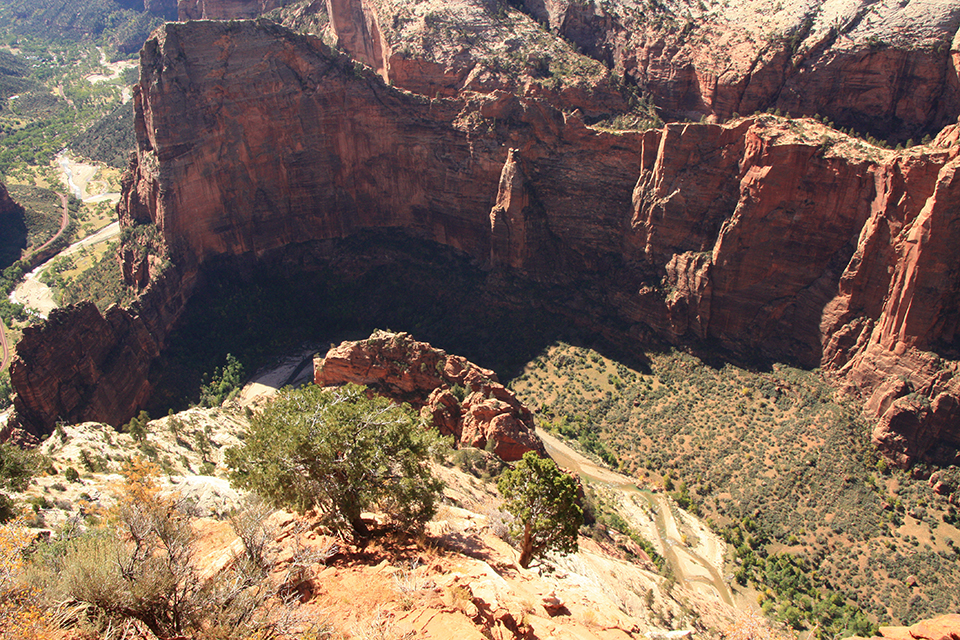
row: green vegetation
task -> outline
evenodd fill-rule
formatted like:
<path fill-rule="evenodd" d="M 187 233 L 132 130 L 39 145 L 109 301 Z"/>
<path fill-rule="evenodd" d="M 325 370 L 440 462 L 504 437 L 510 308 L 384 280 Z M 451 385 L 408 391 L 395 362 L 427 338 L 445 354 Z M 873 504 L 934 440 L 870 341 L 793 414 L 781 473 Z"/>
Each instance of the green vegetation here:
<path fill-rule="evenodd" d="M 161 18 L 130 9 L 131 2 L 124 3 L 128 8 L 113 0 L 5 0 L 0 7 L 0 37 L 8 42 L 17 42 L 24 37 L 64 41 L 68 47 L 72 43 L 91 42 L 110 47 L 127 54 L 135 53 L 152 30 L 162 22 Z"/>
<path fill-rule="evenodd" d="M 62 202 L 57 193 L 49 189 L 26 185 L 12 184 L 7 187 L 11 197 L 24 208 L 24 221 L 27 231 L 27 251 L 35 249 L 49 241 L 58 232 L 62 219 Z M 76 198 L 70 197 L 68 201 L 69 214 L 73 219 L 77 214 L 81 203 Z M 55 244 L 55 248 L 65 247 L 69 242 L 72 229 L 68 228 Z"/>
<path fill-rule="evenodd" d="M 662 486 L 682 505 L 705 518 L 735 546 L 734 572 L 742 582 L 764 591 L 767 611 L 797 626 L 819 629 L 824 636 L 843 630 L 864 630 L 868 620 L 916 620 L 960 607 L 960 597 L 950 586 L 959 581 L 957 511 L 948 498 L 932 494 L 926 480 L 932 470 L 917 468 L 908 473 L 890 469 L 878 459 L 855 407 L 837 399 L 831 386 L 817 374 L 775 364 L 769 371 L 751 371 L 728 364 L 718 369 L 680 352 L 649 353 L 647 362 L 628 366 L 591 350 L 560 343 L 534 359 L 510 385 L 524 402 L 539 412 L 544 425 L 581 442 L 581 446 L 649 485 Z M 915 588 L 905 586 L 909 575 L 923 576 Z M 807 575 L 807 582 L 797 583 L 790 572 Z M 950 468 L 939 472 L 954 487 Z"/>
<path fill-rule="evenodd" d="M 10 96 L 24 93 L 35 88 L 36 84 L 28 77 L 30 68 L 24 59 L 7 51 L 0 50 L 0 112 L 6 105 L 6 101 Z"/>
<path fill-rule="evenodd" d="M 0 523 L 5 523 L 17 515 L 17 510 L 13 500 L 4 492 L 9 491 L 23 491 L 37 473 L 40 467 L 40 459 L 34 452 L 22 449 L 14 444 L 6 443 L 0 443 Z"/>
<path fill-rule="evenodd" d="M 197 563 L 196 535 L 186 503 L 160 491 L 158 480 L 159 468 L 138 458 L 126 463 L 122 471 L 124 480 L 117 495 L 117 503 L 100 523 L 84 531 L 69 527 L 51 541 L 33 546 L 23 580 L 33 584 L 41 599 L 41 611 L 58 607 L 71 613 L 59 621 L 83 629 L 87 636 L 109 639 L 125 637 L 135 628 L 138 634 L 161 638 L 184 637 L 233 639 L 293 637 L 289 613 L 290 599 L 285 596 L 294 586 L 270 574 L 277 568 L 276 553 L 269 547 L 275 533 L 265 523 L 270 511 L 252 503 L 229 520 L 244 546 L 243 551 L 216 580 L 205 579 Z M 309 635 L 311 624 L 300 623 L 298 631 Z"/>
<path fill-rule="evenodd" d="M 535 452 L 527 452 L 513 468 L 504 472 L 496 484 L 504 499 L 504 509 L 514 517 L 511 534 L 519 542 L 521 550 L 519 561 L 520 566 L 526 568 L 533 559 L 551 551 L 574 553 L 577 548 L 577 532 L 583 521 L 582 509 L 577 503 L 577 485 L 574 479 L 558 469 L 555 462 L 549 458 L 540 458 Z"/>
<path fill-rule="evenodd" d="M 127 102 L 117 106 L 85 130 L 69 141 L 69 147 L 83 157 L 121 169 L 126 169 L 130 152 L 136 148 L 136 140 L 134 132 L 134 114 L 132 106 Z M 131 82 L 128 77 L 127 83 L 132 84 L 138 80 L 134 78 Z"/>
<path fill-rule="evenodd" d="M 774 616 L 794 629 L 815 628 L 817 637 L 824 638 L 859 636 L 868 637 L 876 634 L 878 628 L 869 621 L 863 611 L 848 602 L 838 593 L 830 589 L 814 567 L 806 560 L 789 553 L 768 553 L 764 545 L 765 537 L 749 518 L 724 530 L 725 539 L 735 549 L 737 562 L 741 565 L 734 577 L 743 586 L 749 582 L 759 589 L 768 589 L 761 606 L 765 614 Z"/>
<path fill-rule="evenodd" d="M 132 136 L 132 118 L 118 115 L 124 109 L 131 110 L 130 105 L 121 105 L 121 90 L 128 82 L 125 76 L 93 83 L 88 77 L 96 74 L 105 75 L 101 57 L 107 54 L 88 40 L 77 42 L 51 39 L 49 31 L 33 36 L 14 31 L 8 25 L 6 31 L 0 28 L 0 41 L 5 40 L 15 45 L 15 54 L 5 52 L 0 59 L 0 174 L 7 183 L 17 180 L 30 182 L 35 168 L 48 166 L 60 150 L 75 141 L 82 151 L 117 162 L 117 157 L 125 154 Z M 0 24 L 9 8 L 0 6 Z M 89 135 L 81 135 L 95 125 L 95 130 Z M 3 70 L 11 70 L 11 75 L 4 75 Z M 144 42 L 139 39 L 136 49 Z"/>
<path fill-rule="evenodd" d="M 244 380 L 244 369 L 242 365 L 233 355 L 228 353 L 223 367 L 215 370 L 211 379 L 201 386 L 201 402 L 203 406 L 210 407 L 220 406 L 225 401 L 234 397 L 242 387 Z"/>
<path fill-rule="evenodd" d="M 361 517 L 363 511 L 378 509 L 388 515 L 401 528 L 418 528 L 433 516 L 440 483 L 431 476 L 427 463 L 433 437 L 409 408 L 396 405 L 378 395 L 368 399 L 365 387 L 349 385 L 333 390 L 308 385 L 299 389 L 284 389 L 263 413 L 254 417 L 242 447 L 227 450 L 226 456 L 232 479 L 237 485 L 255 492 L 279 507 L 291 508 L 301 512 L 317 508 L 332 529 L 364 539 L 370 532 Z"/>
<path fill-rule="evenodd" d="M 0 318 L 9 328 L 15 320 L 22 321 L 26 319 L 26 313 L 23 305 L 11 303 L 8 296 L 23 276 L 24 270 L 24 264 L 19 261 L 4 269 L 0 278 Z M 0 391 L 2 395 L 0 399 L 0 408 L 5 408 L 10 405 L 9 397 L 10 393 L 9 374 L 0 384 Z"/>
<path fill-rule="evenodd" d="M 92 300 L 102 312 L 112 304 L 128 305 L 134 298 L 134 291 L 124 283 L 116 243 L 110 243 L 99 258 L 95 259 L 89 267 L 72 276 L 64 275 L 55 285 L 60 291 L 60 300 L 63 305 L 73 304 L 85 300 Z"/>
<path fill-rule="evenodd" d="M 117 243 L 113 242 L 100 249 L 100 256 L 85 249 L 68 256 L 56 257 L 40 276 L 40 280 L 53 290 L 54 299 L 61 305 L 67 305 L 89 300 L 94 302 L 102 312 L 112 304 L 127 304 L 134 299 L 134 291 L 124 283 L 119 259 Z"/>
<path fill-rule="evenodd" d="M 635 531 L 622 516 L 604 493 L 590 483 L 585 486 L 585 498 L 583 506 L 585 527 L 581 532 L 597 540 L 609 538 L 609 530 L 613 530 L 621 534 L 637 545 L 656 567 L 658 572 L 665 577 L 672 577 L 672 569 L 664 557 L 659 554 L 653 544 Z M 632 549 L 621 544 L 617 546 L 629 557 L 636 555 Z"/>
<path fill-rule="evenodd" d="M 471 447 L 463 447 L 452 452 L 452 463 L 461 470 L 483 480 L 490 480 L 500 475 L 507 466 L 496 454 Z"/>

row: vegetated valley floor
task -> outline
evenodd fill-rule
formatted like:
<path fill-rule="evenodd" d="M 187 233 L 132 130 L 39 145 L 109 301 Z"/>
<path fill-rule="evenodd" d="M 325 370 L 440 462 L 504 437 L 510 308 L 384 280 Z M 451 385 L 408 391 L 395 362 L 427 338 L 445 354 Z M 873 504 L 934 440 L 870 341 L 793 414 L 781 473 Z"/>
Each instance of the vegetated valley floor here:
<path fill-rule="evenodd" d="M 954 506 L 931 490 L 926 479 L 930 470 L 921 468 L 908 472 L 887 468 L 869 443 L 869 426 L 861 421 L 853 404 L 845 404 L 819 374 L 776 364 L 764 373 L 727 365 L 715 369 L 694 356 L 674 351 L 648 354 L 648 369 L 644 372 L 614 361 L 591 349 L 560 343 L 542 352 L 509 385 L 538 415 L 541 426 L 568 437 L 639 480 L 639 486 L 662 486 L 725 534 L 734 552 L 736 581 L 757 585 L 764 610 L 785 619 L 811 613 L 824 593 L 835 592 L 883 624 L 892 620 L 907 623 L 960 608 L 960 571 L 956 543 L 960 541 Z"/>

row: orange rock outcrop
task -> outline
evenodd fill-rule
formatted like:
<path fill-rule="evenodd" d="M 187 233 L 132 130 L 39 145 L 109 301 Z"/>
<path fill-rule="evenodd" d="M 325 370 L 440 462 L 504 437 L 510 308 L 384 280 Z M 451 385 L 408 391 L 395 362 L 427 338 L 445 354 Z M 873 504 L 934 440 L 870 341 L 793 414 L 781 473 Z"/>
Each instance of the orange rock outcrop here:
<path fill-rule="evenodd" d="M 880 626 L 878 636 L 874 636 L 871 640 L 960 640 L 960 614 L 948 614 L 933 619 L 921 621 L 911 626 Z M 848 640 L 856 640 L 852 638 Z"/>
<path fill-rule="evenodd" d="M 500 384 L 494 372 L 480 367 L 459 356 L 451 355 L 426 343 L 417 341 L 405 333 L 376 332 L 366 340 L 346 342 L 329 350 L 324 358 L 315 359 L 314 382 L 321 386 L 335 386 L 350 382 L 365 385 L 378 393 L 396 400 L 409 403 L 416 408 L 444 435 L 452 435 L 460 445 L 481 448 L 491 446 L 494 453 L 508 461 L 519 460 L 526 451 L 533 451 L 546 456 L 543 444 L 537 436 L 532 412 L 520 403 L 513 393 Z"/>

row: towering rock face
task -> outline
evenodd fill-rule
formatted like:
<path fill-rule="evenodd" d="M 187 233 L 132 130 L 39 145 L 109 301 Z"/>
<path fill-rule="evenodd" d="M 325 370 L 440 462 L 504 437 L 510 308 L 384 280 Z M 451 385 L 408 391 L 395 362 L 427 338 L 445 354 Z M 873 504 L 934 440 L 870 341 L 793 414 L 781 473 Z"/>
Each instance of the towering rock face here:
<path fill-rule="evenodd" d="M 205 23 L 168 24 L 143 49 L 141 84 L 134 90 L 139 152 L 121 215 L 132 222 L 157 224 L 169 244 L 183 260 L 201 261 L 212 255 L 262 254 L 293 242 L 342 237 L 365 227 L 398 227 L 486 259 L 490 254 L 490 219 L 509 148 L 518 149 L 510 162 L 531 165 L 514 189 L 539 181 L 535 211 L 525 215 L 526 236 L 550 243 L 542 210 L 561 209 L 552 231 L 569 235 L 577 248 L 553 257 L 531 249 L 516 267 L 526 269 L 539 262 L 562 260 L 576 267 L 619 252 L 623 209 L 629 207 L 642 135 L 591 132 L 576 117 L 564 115 L 538 102 L 526 102 L 508 94 L 478 95 L 467 101 L 431 100 L 388 88 L 378 76 L 355 69 L 352 59 L 334 53 L 315 38 L 298 36 L 270 23 Z M 574 208 L 564 203 L 577 198 L 590 207 Z"/>
<path fill-rule="evenodd" d="M 507 4 L 482 0 L 326 0 L 331 12 L 328 30 L 352 56 L 377 70 L 394 85 L 430 96 L 447 95 L 460 88 L 485 91 L 508 88 L 519 93 L 548 95 L 554 104 L 580 108 L 585 113 L 609 113 L 617 101 L 610 91 L 610 78 L 584 65 L 585 57 L 568 55 L 526 17 L 532 17 L 586 54 L 651 98 L 665 120 L 719 118 L 774 109 L 797 116 L 824 116 L 840 126 L 896 142 L 918 139 L 956 121 L 960 94 L 960 7 L 955 2 L 922 0 L 800 0 L 796 2 L 733 0 L 721 3 L 692 0 L 602 2 L 598 0 L 523 0 Z"/>
<path fill-rule="evenodd" d="M 389 45 L 385 42 L 379 27 L 377 13 L 366 0 L 326 0 L 330 25 L 338 45 L 346 51 L 355 59 L 377 71 L 385 80 L 389 79 L 388 59 L 389 55 Z"/>
<path fill-rule="evenodd" d="M 349 382 L 365 385 L 384 396 L 411 404 L 444 435 L 452 435 L 461 446 L 488 447 L 503 459 L 508 461 L 519 460 L 527 450 L 546 455 L 543 445 L 536 433 L 533 415 L 510 391 L 501 385 L 492 371 L 481 368 L 459 356 L 453 356 L 426 343 L 416 341 L 407 333 L 376 332 L 367 340 L 343 343 L 315 361 L 314 382 L 321 386 L 341 385 Z"/>
<path fill-rule="evenodd" d="M 321 37 L 373 69 L 391 85 L 434 98 L 456 96 L 460 91 L 481 92 L 508 91 L 520 95 L 544 99 L 565 110 L 579 109 L 591 118 L 605 116 L 630 110 L 620 82 L 604 64 L 579 53 L 568 43 L 544 30 L 534 19 L 497 0 L 449 0 L 442 3 L 426 0 L 302 0 L 277 17 L 286 25 Z"/>
<path fill-rule="evenodd" d="M 145 402 L 153 388 L 147 373 L 162 349 L 193 288 L 193 277 L 172 269 L 151 281 L 149 287 L 130 308 L 111 307 L 103 314 L 90 302 L 53 311 L 46 322 L 25 328 L 10 367 L 11 382 L 17 392 L 14 403 L 20 428 L 37 435 L 49 433 L 57 421 L 76 423 L 92 420 L 106 422 L 118 426 L 128 421 Z"/>
<path fill-rule="evenodd" d="M 794 115 L 824 115 L 841 126 L 901 140 L 918 137 L 957 121 L 960 4 L 919 0 L 801 0 L 775 3 L 764 0 L 738 0 L 721 3 L 681 0 L 650 3 L 640 0 L 611 3 L 587 0 L 522 0 L 525 7 L 534 16 L 649 92 L 668 118 L 699 118 L 702 113 L 722 118 L 776 108 Z"/>
<path fill-rule="evenodd" d="M 195 23 L 165 25 L 144 47 L 135 102 L 139 151 L 124 185 L 123 224 L 156 224 L 182 273 L 193 273 L 211 258 L 264 256 L 298 243 L 345 237 L 367 228 L 394 229 L 462 251 L 486 269 L 563 293 L 568 317 L 626 342 L 653 332 L 674 341 L 719 346 L 746 355 L 787 360 L 837 371 L 881 421 L 875 438 L 891 458 L 905 464 L 917 458 L 952 461 L 960 435 L 955 425 L 960 389 L 955 381 L 958 258 L 955 254 L 959 190 L 957 129 L 949 128 L 933 143 L 901 152 L 885 151 L 812 121 L 762 116 L 725 124 L 675 124 L 645 132 L 599 130 L 540 101 L 500 91 L 431 98 L 396 90 L 314 38 L 294 34 L 271 23 Z M 22 410 L 39 415 L 40 396 Z"/>

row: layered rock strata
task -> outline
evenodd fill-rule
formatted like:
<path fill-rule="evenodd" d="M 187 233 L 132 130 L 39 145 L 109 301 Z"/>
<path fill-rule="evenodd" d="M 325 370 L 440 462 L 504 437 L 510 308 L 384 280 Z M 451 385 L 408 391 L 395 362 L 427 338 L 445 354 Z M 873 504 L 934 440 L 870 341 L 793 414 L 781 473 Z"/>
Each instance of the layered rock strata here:
<path fill-rule="evenodd" d="M 774 108 L 798 116 L 820 114 L 845 127 L 900 141 L 923 136 L 957 120 L 960 83 L 960 3 L 919 0 L 800 0 L 793 2 L 749 0 L 719 3 L 688 0 L 649 3 L 643 0 L 626 0 L 614 3 L 576 0 L 522 0 L 526 10 L 550 27 L 648 92 L 669 119 L 707 115 L 723 118 Z"/>
<path fill-rule="evenodd" d="M 53 311 L 46 322 L 25 328 L 10 367 L 11 382 L 16 392 L 14 403 L 18 427 L 32 434 L 47 434 L 59 420 L 71 424 L 88 421 L 99 421 L 118 426 L 127 422 L 146 401 L 152 389 L 149 373 L 151 367 L 163 348 L 170 331 L 178 319 L 193 288 L 193 278 L 173 269 L 155 276 L 149 287 L 130 308 L 113 305 L 102 314 L 93 303 L 84 303 Z"/>
<path fill-rule="evenodd" d="M 675 124 L 647 132 L 600 130 L 541 101 L 498 91 L 437 99 L 398 90 L 319 41 L 268 23 L 199 23 L 168 24 L 145 45 L 135 97 L 138 152 L 125 186 L 120 215 L 125 224 L 156 224 L 180 269 L 190 274 L 210 258 L 263 256 L 298 243 L 349 236 L 363 229 L 394 229 L 462 251 L 497 278 L 500 274 L 564 292 L 569 319 L 629 342 L 652 332 L 675 342 L 718 346 L 749 357 L 780 359 L 839 372 L 863 398 L 871 415 L 884 417 L 876 439 L 891 458 L 904 465 L 917 458 L 952 461 L 958 440 L 956 362 L 957 302 L 956 211 L 960 212 L 956 129 L 946 130 L 934 143 L 899 153 L 883 150 L 809 120 L 787 120 L 768 115 L 724 124 Z"/>
<path fill-rule="evenodd" d="M 800 116 L 820 115 L 843 127 L 897 142 L 916 141 L 957 120 L 960 94 L 960 4 L 927 0 L 801 0 L 797 2 L 742 0 L 721 3 L 693 0 L 601 2 L 597 0 L 524 0 L 507 4 L 482 0 L 456 0 L 440 3 L 424 0 L 326 0 L 330 19 L 323 32 L 355 58 L 375 68 L 394 85 L 430 96 L 449 96 L 460 90 L 483 91 L 508 89 L 522 94 L 548 96 L 553 104 L 597 114 L 626 109 L 610 78 L 623 78 L 651 99 L 661 116 L 669 120 L 726 119 L 769 109 Z M 575 45 L 575 52 L 552 33 Z M 590 66 L 591 61 L 602 63 L 599 70 Z"/>
<path fill-rule="evenodd" d="M 545 448 L 535 432 L 535 425 L 532 413 L 520 403 L 513 393 L 500 384 L 494 372 L 480 367 L 459 356 L 451 355 L 426 343 L 416 341 L 407 333 L 376 332 L 369 339 L 353 342 L 345 342 L 327 352 L 326 357 L 315 359 L 314 382 L 321 386 L 337 386 L 350 382 L 367 386 L 380 394 L 412 405 L 444 435 L 452 435 L 460 446 L 487 447 L 506 461 L 519 460 L 526 451 L 534 451 L 545 457 Z"/>

